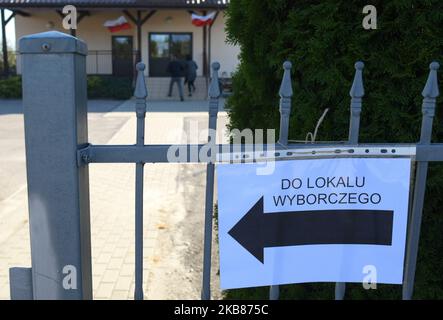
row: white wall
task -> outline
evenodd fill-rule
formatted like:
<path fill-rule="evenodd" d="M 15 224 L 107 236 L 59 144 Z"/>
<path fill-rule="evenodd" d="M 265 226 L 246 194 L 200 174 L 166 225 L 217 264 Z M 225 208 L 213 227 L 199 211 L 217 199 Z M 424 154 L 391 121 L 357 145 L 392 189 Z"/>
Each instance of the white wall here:
<path fill-rule="evenodd" d="M 239 62 L 238 57 L 241 49 L 237 46 L 233 46 L 226 43 L 225 23 L 226 19 L 225 14 L 221 12 L 217 19 L 212 27 L 211 44 L 211 62 L 217 61 L 221 63 L 220 75 L 225 71 L 230 78 L 231 73 L 235 71 Z"/>
<path fill-rule="evenodd" d="M 203 28 L 193 26 L 188 12 L 184 10 L 158 10 L 145 24 L 142 29 L 142 50 L 143 54 L 142 58 L 147 64 L 146 76 L 149 74 L 148 51 L 148 37 L 150 32 L 189 32 L 193 34 L 193 49 L 194 59 L 197 63 L 199 68 L 198 74 L 202 76 L 203 68 Z M 132 35 L 135 51 L 137 48 L 136 27 L 131 23 L 132 29 L 123 31 L 116 33 L 111 33 L 102 25 L 105 21 L 115 19 L 124 14 L 118 10 L 110 10 L 108 11 L 91 11 L 91 16 L 85 16 L 78 26 L 77 36 L 87 42 L 88 50 L 111 50 L 112 45 L 111 38 L 114 35 Z M 223 13 L 220 13 L 217 20 L 212 27 L 212 61 L 217 61 L 221 63 L 221 72 L 225 72 L 229 74 L 234 71 L 238 63 L 238 58 L 239 48 L 225 44 L 225 33 L 224 28 L 225 18 Z M 54 30 L 70 33 L 62 28 L 62 18 L 54 11 L 45 10 L 37 11 L 29 11 L 32 17 L 24 17 L 16 15 L 15 22 L 17 45 L 20 38 L 25 35 L 41 32 L 48 31 L 48 22 L 54 23 Z M 112 61 L 109 56 L 99 64 L 99 73 L 112 73 Z M 95 73 L 95 56 L 88 58 L 88 72 Z M 20 73 L 20 62 L 18 61 L 18 70 Z M 132 12 L 134 16 L 136 12 Z"/>

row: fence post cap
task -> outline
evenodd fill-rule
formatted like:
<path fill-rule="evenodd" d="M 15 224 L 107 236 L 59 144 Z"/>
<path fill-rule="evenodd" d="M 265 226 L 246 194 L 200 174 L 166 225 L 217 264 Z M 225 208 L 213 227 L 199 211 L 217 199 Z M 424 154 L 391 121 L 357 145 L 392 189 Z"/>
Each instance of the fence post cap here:
<path fill-rule="evenodd" d="M 140 62 L 136 64 L 136 67 L 137 71 L 144 71 L 146 69 L 146 65 L 142 62 Z"/>
<path fill-rule="evenodd" d="M 213 71 L 212 76 L 212 80 L 211 80 L 208 92 L 209 97 L 212 98 L 217 98 L 221 95 L 219 83 L 218 71 L 220 68 L 220 64 L 219 62 L 215 62 L 213 63 L 212 64 L 212 69 Z"/>
<path fill-rule="evenodd" d="M 425 98 L 436 98 L 440 95 L 439 91 L 438 82 L 437 71 L 440 67 L 440 65 L 438 62 L 434 61 L 429 66 L 430 70 L 428 78 L 424 89 L 421 95 Z"/>
<path fill-rule="evenodd" d="M 355 64 L 355 69 L 358 70 L 363 70 L 365 65 L 364 64 L 362 61 L 357 61 Z"/>
<path fill-rule="evenodd" d="M 430 69 L 433 70 L 438 70 L 440 68 L 440 64 L 438 62 L 434 61 L 430 64 Z"/>
<path fill-rule="evenodd" d="M 292 82 L 291 77 L 291 73 L 292 63 L 289 61 L 285 61 L 283 64 L 284 73 L 279 92 L 280 97 L 285 98 L 289 98 L 293 96 Z"/>
<path fill-rule="evenodd" d="M 145 99 L 148 95 L 145 79 L 144 72 L 145 68 L 146 70 L 146 65 L 142 62 L 140 62 L 136 64 L 137 74 L 135 91 L 134 92 L 134 96 L 138 99 Z"/>
<path fill-rule="evenodd" d="M 45 53 L 49 54 L 54 53 L 74 53 L 83 55 L 87 55 L 87 47 L 86 43 L 79 39 L 68 34 L 56 31 L 50 31 L 46 32 L 34 34 L 21 37 L 19 41 L 19 50 L 20 54 L 28 54 L 30 53 L 41 54 Z"/>
<path fill-rule="evenodd" d="M 364 63 L 361 61 L 357 61 L 354 66 L 355 66 L 355 74 L 352 86 L 349 94 L 351 98 L 362 98 L 365 94 L 363 82 L 363 78 L 362 74 L 364 67 Z"/>
<path fill-rule="evenodd" d="M 212 64 L 212 68 L 215 72 L 216 71 L 220 70 L 220 66 L 221 67 L 219 62 L 213 62 Z"/>

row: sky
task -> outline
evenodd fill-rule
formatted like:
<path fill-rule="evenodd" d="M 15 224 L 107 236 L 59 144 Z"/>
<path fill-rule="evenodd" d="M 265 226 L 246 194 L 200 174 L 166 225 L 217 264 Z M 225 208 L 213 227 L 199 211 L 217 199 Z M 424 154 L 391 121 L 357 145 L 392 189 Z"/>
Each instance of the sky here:
<path fill-rule="evenodd" d="M 9 46 L 15 49 L 16 42 L 15 39 L 15 19 L 12 19 L 7 25 L 6 30 L 6 34 L 8 46 Z M 6 19 L 10 16 L 11 12 L 8 10 L 6 10 L 6 15 L 5 13 Z M 3 40 L 3 36 L 1 33 L 1 28 L 0 31 L 0 38 L 2 42 Z"/>

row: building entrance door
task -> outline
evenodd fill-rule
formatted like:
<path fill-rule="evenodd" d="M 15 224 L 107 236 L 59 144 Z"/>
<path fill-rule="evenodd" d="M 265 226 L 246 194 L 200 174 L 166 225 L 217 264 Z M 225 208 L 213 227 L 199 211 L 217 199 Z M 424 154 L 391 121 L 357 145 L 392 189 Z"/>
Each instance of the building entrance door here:
<path fill-rule="evenodd" d="M 133 49 L 133 40 L 132 36 L 112 36 L 112 58 L 113 76 L 123 76 L 132 77 L 134 72 Z"/>

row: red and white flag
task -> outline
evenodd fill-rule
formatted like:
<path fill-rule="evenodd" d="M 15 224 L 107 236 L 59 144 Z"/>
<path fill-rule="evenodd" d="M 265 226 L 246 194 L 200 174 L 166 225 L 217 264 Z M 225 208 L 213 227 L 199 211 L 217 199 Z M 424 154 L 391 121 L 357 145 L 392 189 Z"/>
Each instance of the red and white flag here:
<path fill-rule="evenodd" d="M 205 25 L 210 25 L 213 23 L 216 13 L 217 12 L 213 12 L 205 16 L 198 15 L 193 13 L 192 16 L 192 24 L 198 27 L 207 26 Z"/>
<path fill-rule="evenodd" d="M 109 20 L 104 23 L 104 27 L 107 27 L 109 31 L 113 33 L 116 32 L 123 30 L 131 29 L 131 27 L 130 25 L 124 16 L 121 16 L 117 19 L 113 20 Z"/>

